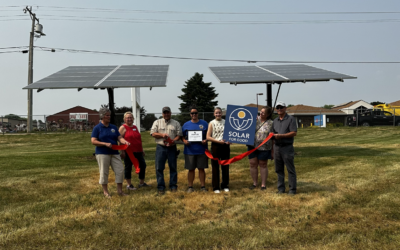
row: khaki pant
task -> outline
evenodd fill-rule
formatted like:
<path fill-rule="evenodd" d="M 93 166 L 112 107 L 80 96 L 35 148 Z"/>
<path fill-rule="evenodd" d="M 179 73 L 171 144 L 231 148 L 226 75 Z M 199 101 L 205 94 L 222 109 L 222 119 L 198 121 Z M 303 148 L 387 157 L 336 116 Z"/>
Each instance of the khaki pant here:
<path fill-rule="evenodd" d="M 123 183 L 123 179 L 124 167 L 122 163 L 120 155 L 112 155 L 100 154 L 96 154 L 96 158 L 99 166 L 99 171 L 100 175 L 99 184 L 108 184 L 109 167 L 111 166 L 111 167 L 115 174 L 115 183 Z"/>

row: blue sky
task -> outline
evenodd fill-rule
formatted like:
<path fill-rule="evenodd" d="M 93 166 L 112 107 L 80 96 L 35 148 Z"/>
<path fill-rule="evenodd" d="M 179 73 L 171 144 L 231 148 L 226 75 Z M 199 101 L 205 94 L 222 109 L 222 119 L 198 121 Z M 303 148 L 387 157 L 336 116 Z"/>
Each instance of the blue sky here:
<path fill-rule="evenodd" d="M 302 12 L 400 12 L 400 1 L 367 1 L 363 0 L 343 1 L 191 1 L 11 1 L 0 1 L 0 48 L 29 45 L 30 17 L 13 17 L 17 15 L 23 15 L 22 6 L 27 5 L 37 6 L 33 10 L 38 16 L 47 36 L 36 40 L 36 46 L 155 55 L 210 58 L 259 60 L 322 61 L 400 61 L 399 37 L 400 13 L 360 14 L 298 14 Z M 219 106 L 224 107 L 228 104 L 243 105 L 256 102 L 256 93 L 265 91 L 265 85 L 242 85 L 234 86 L 219 83 L 207 67 L 214 66 L 233 66 L 250 65 L 245 63 L 165 59 L 59 52 L 53 53 L 36 49 L 34 55 L 34 82 L 69 66 L 84 65 L 123 65 L 128 64 L 149 65 L 166 64 L 170 65 L 167 88 L 141 89 L 142 106 L 149 112 L 160 112 L 162 107 L 168 105 L 176 113 L 181 100 L 176 97 L 181 95 L 184 82 L 197 72 L 204 74 L 204 80 L 212 83 L 218 93 Z M 357 100 L 393 102 L 399 100 L 400 64 L 315 64 L 309 65 L 358 77 L 354 80 L 307 83 L 284 84 L 281 89 L 279 100 L 287 103 L 319 106 Z M 27 113 L 27 91 L 21 89 L 27 85 L 28 55 L 20 53 L 0 54 L 0 115 L 11 113 L 23 115 Z M 85 89 L 79 92 L 75 90 L 46 90 L 39 93 L 34 92 L 34 115 L 51 114 L 79 105 L 94 109 L 107 102 L 107 92 Z M 172 20 L 221 21 L 294 21 L 286 24 L 265 24 L 261 25 L 239 24 L 203 24 L 145 23 L 55 20 L 56 16 L 64 16 Z M 115 89 L 115 101 L 117 106 L 130 106 L 130 89 Z M 78 7 L 91 8 L 89 11 L 49 8 L 49 6 Z M 131 11 L 98 12 L 93 8 L 122 9 Z M 317 20 L 337 20 L 344 23 L 303 23 Z M 184 13 L 136 12 L 132 10 L 179 11 Z M 270 13 L 262 14 L 233 15 L 227 12 Z M 223 12 L 226 14 L 196 14 L 187 12 Z M 349 23 L 349 20 L 368 20 L 369 23 Z M 11 18 L 24 18 L 24 20 L 4 21 Z M 260 103 L 265 103 L 265 95 L 258 99 Z M 22 5 L 18 8 L 5 8 L 11 5 Z M 277 89 L 274 85 L 274 96 Z"/>

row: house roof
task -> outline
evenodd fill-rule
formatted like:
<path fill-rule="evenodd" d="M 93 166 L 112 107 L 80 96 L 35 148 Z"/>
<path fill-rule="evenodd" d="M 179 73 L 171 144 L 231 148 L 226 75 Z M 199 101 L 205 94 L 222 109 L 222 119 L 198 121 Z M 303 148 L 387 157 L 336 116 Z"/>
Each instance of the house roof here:
<path fill-rule="evenodd" d="M 257 104 L 251 103 L 243 106 L 249 107 L 253 107 L 257 108 Z M 258 106 L 258 111 L 262 111 L 260 110 L 266 105 L 260 104 Z"/>
<path fill-rule="evenodd" d="M 310 115 L 314 114 L 319 115 L 317 114 L 322 114 L 341 115 L 345 115 L 345 113 L 341 111 L 338 110 L 328 109 L 317 107 L 309 106 L 300 104 L 290 107 L 288 107 L 286 112 L 289 114 L 293 115 L 298 114 L 296 115 L 303 114 L 310 114 Z"/>
<path fill-rule="evenodd" d="M 58 115 L 68 113 L 72 110 L 76 110 L 76 111 L 72 113 L 76 113 L 77 110 L 79 114 L 80 112 L 85 111 L 91 114 L 98 114 L 98 112 L 91 109 L 86 108 L 81 106 L 77 106 L 70 108 L 59 112 L 52 115 Z"/>
<path fill-rule="evenodd" d="M 341 109 L 349 107 L 363 100 L 359 100 L 357 101 L 352 101 L 340 104 L 332 107 L 332 109 L 338 110 Z"/>
<path fill-rule="evenodd" d="M 391 106 L 400 106 L 400 100 L 390 103 Z"/>

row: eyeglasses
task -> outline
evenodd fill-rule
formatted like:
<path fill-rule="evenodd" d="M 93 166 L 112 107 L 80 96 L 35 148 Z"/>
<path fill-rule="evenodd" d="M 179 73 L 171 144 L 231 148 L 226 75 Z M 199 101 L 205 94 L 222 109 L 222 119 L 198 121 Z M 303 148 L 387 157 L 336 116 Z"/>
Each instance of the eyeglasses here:
<path fill-rule="evenodd" d="M 164 111 L 163 114 L 167 114 L 171 112 L 169 111 Z"/>
<path fill-rule="evenodd" d="M 191 112 L 193 113 L 189 113 L 192 115 L 198 115 L 198 112 Z"/>
<path fill-rule="evenodd" d="M 277 110 L 287 108 L 282 106 L 277 106 L 276 108 Z"/>

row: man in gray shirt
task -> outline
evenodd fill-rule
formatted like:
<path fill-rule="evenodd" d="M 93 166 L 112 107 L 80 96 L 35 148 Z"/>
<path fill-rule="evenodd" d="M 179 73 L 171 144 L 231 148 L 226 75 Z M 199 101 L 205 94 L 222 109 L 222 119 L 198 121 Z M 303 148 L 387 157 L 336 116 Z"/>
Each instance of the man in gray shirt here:
<path fill-rule="evenodd" d="M 155 138 L 155 142 L 157 143 L 155 161 L 156 174 L 158 186 L 157 186 L 159 194 L 164 194 L 165 192 L 164 170 L 167 159 L 170 170 L 170 178 L 169 187 L 173 193 L 177 191 L 177 154 L 178 156 L 177 148 L 175 143 L 179 140 L 182 135 L 181 127 L 178 121 L 171 119 L 171 111 L 169 107 L 164 107 L 162 110 L 163 114 L 163 118 L 155 121 L 154 122 L 150 132 L 151 136 Z"/>
<path fill-rule="evenodd" d="M 276 109 L 279 116 L 274 119 L 273 126 L 274 139 L 275 143 L 274 150 L 273 154 L 275 163 L 275 170 L 278 176 L 278 182 L 277 186 L 278 190 L 278 194 L 285 193 L 285 183 L 284 179 L 285 177 L 284 168 L 285 164 L 288 172 L 289 190 L 289 195 L 295 195 L 297 188 L 297 180 L 295 168 L 294 163 L 294 149 L 293 147 L 294 137 L 297 133 L 297 129 L 296 122 L 294 117 L 290 116 L 286 113 L 286 104 L 283 102 L 278 102 L 276 105 Z"/>

